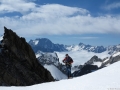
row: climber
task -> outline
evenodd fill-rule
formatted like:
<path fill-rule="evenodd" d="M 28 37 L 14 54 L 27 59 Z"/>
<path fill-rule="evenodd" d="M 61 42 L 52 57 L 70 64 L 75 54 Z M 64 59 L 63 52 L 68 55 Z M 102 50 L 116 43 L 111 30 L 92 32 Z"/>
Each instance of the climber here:
<path fill-rule="evenodd" d="M 66 67 L 66 68 L 68 79 L 71 78 L 72 78 L 71 71 L 72 64 L 71 66 L 72 62 L 73 64 L 73 59 L 67 54 L 66 53 L 64 60 L 63 58 L 63 63 L 65 63 Z"/>

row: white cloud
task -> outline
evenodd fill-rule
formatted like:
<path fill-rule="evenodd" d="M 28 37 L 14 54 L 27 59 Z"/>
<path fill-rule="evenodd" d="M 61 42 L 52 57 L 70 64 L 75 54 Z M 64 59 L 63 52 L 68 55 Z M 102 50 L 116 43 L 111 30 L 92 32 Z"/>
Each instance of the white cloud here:
<path fill-rule="evenodd" d="M 6 12 L 9 14 L 8 12 L 15 12 L 15 11 L 19 12 L 23 14 L 23 16 L 7 17 L 0 17 L 0 29 L 1 29 L 0 33 L 2 34 L 3 26 L 5 26 L 13 30 L 21 36 L 26 37 L 26 35 L 27 33 L 27 36 L 31 36 L 43 34 L 55 34 L 53 35 L 62 34 L 76 34 L 95 33 L 120 33 L 119 25 L 120 23 L 120 18 L 119 16 L 115 17 L 108 16 L 92 17 L 89 12 L 88 10 L 76 7 L 72 7 L 56 4 L 52 4 L 40 5 L 33 3 L 35 2 L 30 2 L 27 0 L 1 0 L 0 3 L 1 3 L 0 7 L 0 11 L 6 13 Z"/>
<path fill-rule="evenodd" d="M 103 7 L 105 10 L 110 10 L 118 8 L 120 8 L 120 2 L 115 2 L 117 3 L 114 3 L 107 5 Z"/>
<path fill-rule="evenodd" d="M 79 51 L 75 51 L 67 52 L 57 52 L 58 58 L 59 56 L 59 60 L 62 64 L 62 61 L 64 58 L 66 54 L 66 53 L 70 55 L 68 56 L 71 56 L 72 57 L 74 61 L 73 66 L 80 65 L 82 65 L 89 60 L 95 55 L 102 59 L 103 59 L 110 56 L 108 53 L 109 52 L 98 53 L 90 52 L 83 50 Z"/>
<path fill-rule="evenodd" d="M 89 12 L 85 9 L 74 7 L 70 7 L 57 4 L 48 4 L 46 5 L 42 5 L 38 7 L 36 7 L 36 9 L 32 12 L 22 17 L 22 19 L 30 20 L 41 19 L 47 20 L 57 18 L 58 19 L 62 17 L 62 18 L 65 17 L 70 16 L 68 17 L 75 15 L 79 15 L 77 14 L 82 15 L 84 15 L 88 13 Z"/>
<path fill-rule="evenodd" d="M 27 0 L 0 0 L 1 5 L 0 6 L 0 12 L 4 13 L 13 12 L 17 12 L 24 13 L 30 11 L 35 8 L 36 8 L 36 4 L 32 2 L 28 2 Z"/>
<path fill-rule="evenodd" d="M 79 37 L 77 38 L 84 39 L 98 39 L 98 37 Z"/>

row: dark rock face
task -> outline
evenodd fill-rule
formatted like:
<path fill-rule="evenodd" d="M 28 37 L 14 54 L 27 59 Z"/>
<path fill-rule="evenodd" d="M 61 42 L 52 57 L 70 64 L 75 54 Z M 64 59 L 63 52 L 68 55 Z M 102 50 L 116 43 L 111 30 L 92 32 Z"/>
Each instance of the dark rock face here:
<path fill-rule="evenodd" d="M 91 65 L 95 62 L 101 62 L 102 64 L 102 59 L 98 58 L 96 55 L 94 56 L 88 61 L 83 65 L 79 66 L 80 70 L 74 72 L 73 75 L 75 77 L 84 75 L 90 73 L 99 69 L 97 65 Z"/>
<path fill-rule="evenodd" d="M 81 76 L 92 72 L 96 70 L 98 70 L 98 69 L 97 65 L 84 65 L 80 70 L 76 71 L 72 74 L 74 77 Z"/>
<path fill-rule="evenodd" d="M 0 51 L 1 49 L 0 58 L 0 85 L 3 86 L 26 86 L 40 83 L 54 81 L 54 80 L 49 71 L 46 70 L 38 61 L 35 56 L 35 54 L 30 45 L 27 43 L 26 42 L 24 38 L 17 36 L 18 35 L 11 30 L 10 30 L 5 27 L 5 31 L 4 36 L 2 41 Z"/>

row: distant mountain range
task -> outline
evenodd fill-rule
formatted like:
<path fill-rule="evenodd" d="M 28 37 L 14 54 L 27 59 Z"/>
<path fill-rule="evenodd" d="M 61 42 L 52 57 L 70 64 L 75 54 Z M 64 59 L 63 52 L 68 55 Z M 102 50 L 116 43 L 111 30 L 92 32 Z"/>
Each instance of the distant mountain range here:
<path fill-rule="evenodd" d="M 54 44 L 53 42 L 46 38 L 38 38 L 40 39 L 31 40 L 28 42 L 31 46 L 33 49 L 35 53 L 40 50 L 40 51 L 45 52 L 52 52 L 56 51 L 60 52 L 69 51 L 76 51 L 87 50 L 89 52 L 101 53 L 105 51 L 108 51 L 109 54 L 112 54 L 117 51 L 120 51 L 120 43 L 119 45 L 115 45 L 106 47 L 102 46 L 96 46 L 88 45 L 81 43 L 80 43 L 77 45 L 68 45 L 58 44 Z"/>
<path fill-rule="evenodd" d="M 41 39 L 30 40 L 29 43 L 33 49 L 35 53 L 36 52 L 39 51 L 39 50 L 43 52 L 52 52 L 57 51 L 62 52 L 63 51 L 67 51 L 67 50 L 63 44 L 56 44 L 52 43 L 49 39 L 45 38 L 41 38 Z"/>
<path fill-rule="evenodd" d="M 108 57 L 106 57 L 103 59 L 102 59 L 95 55 L 89 60 L 82 65 L 73 66 L 72 69 L 72 70 L 73 74 L 72 72 L 73 77 L 76 77 L 84 75 L 90 73 L 94 71 L 96 71 L 100 69 L 108 66 L 116 62 L 120 61 L 120 52 L 117 52 L 112 55 Z M 59 56 L 58 58 L 57 53 L 53 52 L 55 53 L 44 53 L 40 51 L 39 50 L 36 54 L 36 58 L 38 59 L 41 64 L 42 65 L 50 71 L 53 76 L 55 80 L 59 80 L 67 78 L 66 75 L 67 74 L 66 71 L 66 66 L 63 64 L 59 62 Z"/>
<path fill-rule="evenodd" d="M 110 65 L 120 60 L 120 45 L 115 45 L 106 47 L 102 46 L 96 46 L 88 45 L 81 43 L 80 43 L 77 45 L 70 45 L 56 44 L 52 43 L 49 39 L 45 38 L 40 38 L 42 39 L 30 40 L 29 44 L 31 45 L 33 49 L 36 54 L 36 57 L 43 66 L 50 71 L 53 76 L 55 80 L 59 80 L 67 78 L 66 77 L 66 66 L 59 62 L 59 58 L 55 52 L 54 51 L 60 52 L 69 51 L 67 52 L 72 51 L 78 51 L 85 50 L 89 52 L 100 53 L 107 51 L 108 51 L 109 54 L 111 54 L 110 57 L 107 57 L 103 59 L 99 58 L 97 57 L 99 56 L 95 56 L 91 57 L 91 59 L 86 62 L 82 65 L 74 66 L 72 68 L 72 73 L 73 71 L 72 75 L 75 77 L 84 75 L 100 69 Z M 57 72 L 58 74 L 55 73 Z"/>

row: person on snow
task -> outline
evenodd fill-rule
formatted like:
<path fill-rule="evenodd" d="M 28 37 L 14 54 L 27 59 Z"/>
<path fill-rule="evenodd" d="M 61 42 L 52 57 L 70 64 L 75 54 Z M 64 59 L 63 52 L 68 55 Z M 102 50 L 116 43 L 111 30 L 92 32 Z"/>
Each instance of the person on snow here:
<path fill-rule="evenodd" d="M 71 78 L 72 78 L 71 71 L 71 69 L 72 65 L 71 65 L 73 62 L 72 58 L 67 54 L 66 53 L 64 60 L 63 58 L 63 63 L 65 63 L 66 67 L 66 68 L 68 79 Z"/>

